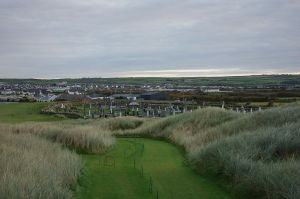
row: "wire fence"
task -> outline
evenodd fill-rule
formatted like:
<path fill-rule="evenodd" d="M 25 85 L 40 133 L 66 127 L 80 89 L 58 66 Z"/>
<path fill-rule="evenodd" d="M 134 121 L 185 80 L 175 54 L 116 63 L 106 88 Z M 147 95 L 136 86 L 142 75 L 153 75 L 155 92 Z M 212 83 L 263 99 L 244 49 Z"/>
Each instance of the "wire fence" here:
<path fill-rule="evenodd" d="M 129 165 L 125 164 L 124 165 L 120 164 L 118 165 L 124 167 L 128 166 L 134 169 L 139 175 L 142 178 L 147 182 L 147 189 L 149 190 L 145 190 L 154 196 L 152 197 L 157 199 L 161 197 L 162 199 L 160 192 L 158 188 L 155 184 L 152 175 L 148 173 L 146 175 L 145 171 L 144 166 L 141 160 L 140 160 L 142 157 L 144 153 L 145 149 L 144 143 L 140 141 L 139 142 L 137 138 L 135 138 L 131 140 L 125 140 L 131 144 L 123 151 L 123 158 L 132 161 Z M 99 162 L 99 166 L 111 168 L 116 168 L 116 163 L 118 159 L 112 155 L 106 155 L 104 156 L 100 156 Z M 172 192 L 170 195 L 172 196 Z"/>

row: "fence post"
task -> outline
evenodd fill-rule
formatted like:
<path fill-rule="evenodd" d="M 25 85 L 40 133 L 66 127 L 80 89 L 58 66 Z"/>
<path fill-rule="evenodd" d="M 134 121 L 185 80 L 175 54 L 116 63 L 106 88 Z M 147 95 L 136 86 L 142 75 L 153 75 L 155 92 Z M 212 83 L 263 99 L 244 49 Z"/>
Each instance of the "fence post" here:
<path fill-rule="evenodd" d="M 143 165 L 141 165 L 141 175 L 143 178 Z"/>
<path fill-rule="evenodd" d="M 158 194 L 158 190 L 156 193 L 156 199 L 160 198 L 159 197 Z"/>
<path fill-rule="evenodd" d="M 144 152 L 144 143 L 142 143 L 142 156 Z"/>
<path fill-rule="evenodd" d="M 149 192 L 152 193 L 154 191 L 152 189 L 153 185 L 152 181 L 152 177 L 150 175 L 149 184 Z"/>

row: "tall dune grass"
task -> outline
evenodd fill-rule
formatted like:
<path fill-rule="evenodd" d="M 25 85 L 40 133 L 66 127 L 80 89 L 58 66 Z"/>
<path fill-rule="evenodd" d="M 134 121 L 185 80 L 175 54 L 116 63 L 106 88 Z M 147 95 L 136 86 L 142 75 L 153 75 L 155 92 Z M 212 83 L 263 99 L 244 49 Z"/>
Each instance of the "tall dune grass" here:
<path fill-rule="evenodd" d="M 205 132 L 210 129 L 218 126 L 222 124 L 245 116 L 234 112 L 228 111 L 218 108 L 207 108 L 205 109 L 201 109 L 196 111 L 170 117 L 158 120 L 154 120 L 146 123 L 140 127 L 133 130 L 127 130 L 120 133 L 127 134 L 133 134 L 150 136 L 157 137 L 163 137 L 168 139 L 178 144 L 183 146 L 187 149 L 195 147 L 192 145 L 196 136 Z"/>
<path fill-rule="evenodd" d="M 7 125 L 2 125 L 2 128 L 5 128 L 6 130 L 16 134 L 30 134 L 39 136 L 61 144 L 77 151 L 94 153 L 101 152 L 113 145 L 115 140 L 109 133 L 103 130 L 95 128 L 94 126 L 86 125 L 76 125 L 65 123 L 21 123 L 23 124 Z"/>
<path fill-rule="evenodd" d="M 0 128 L 13 133 L 20 134 L 24 133 L 36 135 L 64 145 L 79 152 L 98 153 L 103 152 L 115 144 L 115 139 L 112 135 L 112 131 L 120 131 L 128 129 L 132 129 L 136 128 L 142 124 L 144 120 L 137 118 L 133 118 L 130 117 L 126 118 L 107 119 L 97 120 L 80 120 L 51 123 L 33 123 L 9 124 L 0 124 Z"/>
<path fill-rule="evenodd" d="M 28 134 L 14 134 L 10 132 L 0 130 L 0 197 L 4 199 L 21 198 L 72 198 L 72 192 L 70 191 L 70 187 L 75 186 L 78 175 L 79 177 L 81 165 L 79 157 L 71 151 L 62 149 L 58 144 L 52 143 L 44 139 Z"/>
<path fill-rule="evenodd" d="M 246 198 L 280 198 L 293 199 L 300 198 L 300 104 L 294 104 L 288 106 L 280 107 L 250 114 L 235 113 L 216 108 L 208 108 L 199 110 L 192 113 L 187 113 L 159 120 L 150 121 L 133 130 L 127 130 L 116 133 L 158 137 L 162 137 L 167 139 L 184 147 L 186 150 L 192 166 L 199 172 L 204 173 L 210 173 L 215 175 L 224 177 L 231 182 L 231 188 L 239 197 Z"/>
<path fill-rule="evenodd" d="M 293 106 L 288 106 L 275 108 L 260 112 L 257 112 L 253 114 L 239 114 L 242 115 L 233 120 L 222 123 L 220 125 L 205 130 L 201 130 L 201 133 L 197 134 L 193 140 L 195 141 L 190 145 L 200 147 L 217 139 L 220 139 L 229 136 L 245 132 L 245 131 L 254 130 L 261 128 L 270 127 L 279 127 L 289 123 L 300 122 L 300 105 L 295 105 Z"/>
<path fill-rule="evenodd" d="M 128 117 L 124 118 L 125 117 L 121 118 L 117 118 L 106 120 L 108 121 L 102 120 L 101 127 L 107 129 L 110 131 L 123 130 L 134 129 L 142 125 L 145 121 L 145 119 L 143 119 L 132 117 Z"/>
<path fill-rule="evenodd" d="M 259 130 L 245 132 L 236 136 L 232 136 L 209 145 L 198 151 L 193 152 L 189 157 L 199 172 L 203 173 L 207 172 L 222 176 L 231 179 L 234 183 L 234 188 L 236 192 L 250 196 L 250 198 L 299 198 L 300 194 L 300 123 L 291 123 L 278 128 L 275 127 L 263 128 Z"/>
<path fill-rule="evenodd" d="M 135 118 L 122 118 L 118 119 L 98 120 L 95 121 L 89 120 L 82 120 L 66 121 L 58 123 L 36 123 L 36 122 L 16 124 L 0 124 L 0 198 L 8 199 L 15 198 L 73 198 L 71 188 L 75 187 L 79 176 L 82 165 L 79 156 L 67 148 L 76 150 L 77 152 L 100 153 L 105 151 L 115 143 L 115 139 L 112 135 L 112 131 L 131 129 L 138 127 L 143 123 L 143 120 Z"/>
<path fill-rule="evenodd" d="M 231 188 L 240 198 L 278 198 L 295 199 L 300 197 L 300 104 L 276 108 L 265 111 L 248 114 L 237 113 L 216 108 L 207 108 L 162 119 L 143 119 L 130 117 L 96 120 L 83 120 L 65 121 L 58 123 L 26 123 L 13 125 L 5 124 L 0 125 L 0 153 L 0 173 L 7 173 L 13 177 L 1 177 L 1 182 L 8 182 L 6 186 L 2 185 L 0 197 L 2 192 L 8 198 L 17 198 L 22 195 L 12 195 L 16 194 L 26 194 L 30 199 L 32 190 L 41 190 L 33 193 L 48 194 L 48 188 L 41 188 L 48 185 L 48 181 L 40 182 L 38 178 L 45 179 L 49 174 L 43 170 L 57 169 L 57 175 L 63 170 L 65 173 L 58 177 L 54 174 L 49 181 L 55 190 L 50 198 L 71 197 L 68 187 L 72 186 L 78 174 L 79 167 L 75 154 L 60 148 L 59 144 L 81 152 L 96 153 L 103 152 L 112 146 L 115 142 L 113 135 L 138 135 L 165 138 L 185 148 L 191 164 L 199 173 L 210 173 L 217 176 L 221 176 L 229 180 Z M 16 179 L 20 178 L 21 173 L 30 170 L 29 165 L 30 161 L 34 162 L 35 159 L 40 160 L 28 174 L 28 179 L 32 176 L 32 185 L 25 180 L 18 183 Z M 14 165 L 15 157 L 20 157 L 26 167 L 22 167 L 23 163 L 16 163 L 16 167 L 7 164 Z M 13 193 L 9 192 L 14 186 L 19 187 L 19 192 Z M 48 155 L 47 149 L 56 154 L 62 154 L 57 156 Z M 47 162 L 55 162 L 56 166 L 45 166 Z M 24 146 L 17 143 L 24 142 Z M 38 173 L 31 173 L 34 169 Z M 36 150 L 37 154 L 31 156 Z M 37 195 L 31 195 L 34 199 Z M 12 170 L 7 170 L 10 166 Z"/>

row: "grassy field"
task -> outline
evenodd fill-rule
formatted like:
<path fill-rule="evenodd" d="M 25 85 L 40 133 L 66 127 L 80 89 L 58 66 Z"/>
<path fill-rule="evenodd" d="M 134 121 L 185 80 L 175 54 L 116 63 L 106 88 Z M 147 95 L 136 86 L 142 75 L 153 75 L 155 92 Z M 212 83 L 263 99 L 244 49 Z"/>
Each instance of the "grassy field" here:
<path fill-rule="evenodd" d="M 33 121 L 41 122 L 42 121 L 59 121 L 64 119 L 56 116 L 52 116 L 40 113 L 41 109 L 50 104 L 46 103 L 0 103 L 0 122 L 7 123 L 15 123 Z"/>
<path fill-rule="evenodd" d="M 19 198 L 23 196 L 30 198 L 38 198 L 45 195 L 49 198 L 72 198 L 74 193 L 77 198 L 155 198 L 157 191 L 160 198 L 230 198 L 226 191 L 219 188 L 218 183 L 237 198 L 274 199 L 297 199 L 300 195 L 300 104 L 297 103 L 248 114 L 238 113 L 217 108 L 204 108 L 199 110 L 161 119 L 145 119 L 129 117 L 93 120 L 67 120 L 52 122 L 41 121 L 54 121 L 58 119 L 39 114 L 39 109 L 45 105 L 37 103 L 29 104 L 12 104 L 0 105 L 0 192 L 1 198 Z M 184 152 L 172 144 L 157 140 L 145 139 L 145 137 L 162 138 L 182 147 Z M 134 138 L 118 138 L 115 146 L 115 136 L 127 136 L 144 137 L 135 142 Z M 70 188 L 76 187 L 77 178 L 82 185 L 72 192 Z M 150 176 L 152 180 L 152 193 L 149 192 Z M 137 162 L 134 169 L 134 158 Z M 111 163 L 115 162 L 115 167 Z"/>
<path fill-rule="evenodd" d="M 120 198 L 125 199 L 156 198 L 158 192 L 158 198 L 171 199 L 171 198 L 178 199 L 184 198 L 189 199 L 204 198 L 209 199 L 214 198 L 218 199 L 227 198 L 231 198 L 231 196 L 211 181 L 195 174 L 188 166 L 184 164 L 184 155 L 181 150 L 169 143 L 162 141 L 139 138 L 118 138 L 116 146 L 109 152 L 103 155 L 81 155 L 86 166 L 86 174 L 81 181 L 82 185 L 77 194 L 77 198 L 104 198 L 115 199 Z M 152 180 L 152 194 L 151 192 L 150 177 Z"/>

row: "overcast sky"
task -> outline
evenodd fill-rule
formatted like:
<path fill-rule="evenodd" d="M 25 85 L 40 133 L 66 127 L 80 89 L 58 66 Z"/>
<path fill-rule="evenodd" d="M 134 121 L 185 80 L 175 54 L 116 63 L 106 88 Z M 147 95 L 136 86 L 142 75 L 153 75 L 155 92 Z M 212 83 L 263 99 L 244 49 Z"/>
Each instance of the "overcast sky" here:
<path fill-rule="evenodd" d="M 6 77 L 29 78 L 92 77 L 155 76 L 209 76 L 234 75 L 284 73 L 300 73 L 300 0 L 150 0 L 0 0 L 0 78 Z"/>

